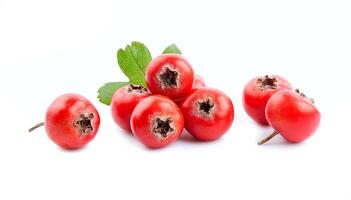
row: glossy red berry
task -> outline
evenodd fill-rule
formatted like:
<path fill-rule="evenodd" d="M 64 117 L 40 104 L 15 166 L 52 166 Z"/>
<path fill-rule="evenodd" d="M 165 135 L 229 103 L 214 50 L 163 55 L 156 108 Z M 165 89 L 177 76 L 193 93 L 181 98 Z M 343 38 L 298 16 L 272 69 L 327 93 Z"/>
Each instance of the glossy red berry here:
<path fill-rule="evenodd" d="M 141 101 L 135 108 L 131 118 L 131 124 L 132 130 L 134 134 L 142 143 L 148 147 L 153 148 L 160 148 L 168 145 L 172 143 L 179 138 L 183 130 L 184 126 L 184 119 L 180 109 L 178 107 L 173 101 L 166 97 L 159 95 L 154 95 L 146 98 Z"/>
<path fill-rule="evenodd" d="M 176 54 L 166 54 L 155 58 L 150 62 L 147 68 L 146 75 L 146 80 L 148 88 L 152 94 L 158 94 L 166 96 L 174 100 L 180 99 L 190 93 L 193 87 L 194 79 L 194 73 L 192 68 L 190 64 L 183 56 Z"/>
<path fill-rule="evenodd" d="M 267 75 L 263 77 L 257 77 L 248 82 L 245 87 L 243 93 L 243 102 L 244 108 L 247 113 L 253 120 L 262 125 L 268 125 L 265 115 L 265 108 L 268 101 L 272 95 L 279 91 L 286 89 L 292 89 L 290 83 L 283 78 L 275 75 L 271 76 Z"/>
<path fill-rule="evenodd" d="M 131 131 L 130 120 L 133 111 L 137 104 L 142 100 L 150 95 L 150 93 L 147 89 L 142 86 L 136 85 L 128 85 L 119 89 L 115 92 L 111 101 L 111 113 L 114 120 L 117 125 L 125 130 L 130 131 Z"/>
<path fill-rule="evenodd" d="M 290 90 L 283 90 L 273 95 L 268 102 L 266 108 L 266 117 L 268 121 L 271 126 L 275 131 L 272 135 L 260 142 L 259 144 L 263 144 L 276 135 L 279 134 L 288 141 L 294 143 L 302 142 L 314 134 L 319 127 L 320 121 L 321 116 L 312 99 L 308 98 L 302 93 L 299 92 L 299 90 L 294 91 Z"/>
<path fill-rule="evenodd" d="M 201 76 L 197 75 L 196 74 L 195 79 L 193 86 L 193 90 L 197 89 L 198 88 L 206 87 L 206 84 L 204 80 Z M 182 103 L 187 97 L 188 96 L 186 96 L 182 97 L 182 98 L 175 101 L 178 106 L 180 106 Z M 191 94 L 191 93 L 192 92 L 188 93 Z"/>
<path fill-rule="evenodd" d="M 45 121 L 45 125 L 47 134 L 52 141 L 61 147 L 67 149 L 77 149 L 81 148 L 90 142 L 96 135 L 98 131 L 100 123 L 100 117 L 95 107 L 84 97 L 80 95 L 76 94 L 64 94 L 64 95 L 57 97 L 49 107 L 47 110 Z"/>
<path fill-rule="evenodd" d="M 197 75 L 196 74 L 194 83 L 193 88 L 197 88 L 206 87 L 206 85 L 205 81 L 201 76 Z"/>
<path fill-rule="evenodd" d="M 197 139 L 207 141 L 214 140 L 219 138 L 228 131 L 232 124 L 234 119 L 234 108 L 232 103 L 229 97 L 222 92 L 218 90 L 209 88 L 200 88 L 194 90 L 180 105 L 182 111 L 185 119 L 185 126 L 187 131 Z"/>

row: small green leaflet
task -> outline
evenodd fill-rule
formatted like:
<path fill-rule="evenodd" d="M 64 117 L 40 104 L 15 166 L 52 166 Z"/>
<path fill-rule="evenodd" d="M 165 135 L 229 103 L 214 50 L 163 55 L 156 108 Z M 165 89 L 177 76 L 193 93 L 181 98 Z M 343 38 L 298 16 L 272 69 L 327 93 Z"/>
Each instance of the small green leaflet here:
<path fill-rule="evenodd" d="M 139 42 L 132 42 L 132 45 L 125 49 L 127 51 L 132 54 L 135 60 L 138 65 L 142 70 L 144 74 L 145 74 L 148 63 L 149 64 L 152 59 L 151 53 L 145 45 Z"/>
<path fill-rule="evenodd" d="M 108 82 L 110 83 L 105 83 L 103 86 L 98 89 L 98 98 L 100 102 L 106 105 L 110 105 L 112 97 L 116 90 L 130 83 L 126 82 Z"/>
<path fill-rule="evenodd" d="M 168 46 L 163 52 L 163 54 L 179 54 L 181 55 L 182 53 L 180 49 L 175 45 L 177 44 L 172 44 Z"/>
<path fill-rule="evenodd" d="M 151 60 L 152 59 L 151 54 L 148 49 L 145 45 L 139 42 L 132 42 L 132 44 L 127 46 L 123 51 L 123 49 L 119 49 L 117 53 L 118 64 L 123 72 L 129 79 L 130 83 L 140 85 L 146 86 L 145 79 L 145 73 L 147 66 Z"/>

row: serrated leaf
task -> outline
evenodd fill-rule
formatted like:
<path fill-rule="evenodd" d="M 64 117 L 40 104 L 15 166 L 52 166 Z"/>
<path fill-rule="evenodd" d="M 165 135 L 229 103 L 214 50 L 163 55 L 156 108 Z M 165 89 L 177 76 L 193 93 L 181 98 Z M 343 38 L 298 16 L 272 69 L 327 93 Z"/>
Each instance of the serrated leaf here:
<path fill-rule="evenodd" d="M 100 102 L 106 105 L 110 105 L 112 97 L 116 90 L 130 83 L 126 82 L 108 82 L 110 83 L 105 83 L 103 86 L 98 89 L 98 98 Z"/>
<path fill-rule="evenodd" d="M 147 47 L 143 44 L 139 42 L 135 41 L 131 43 L 131 46 L 126 47 L 126 51 L 128 51 L 133 55 L 134 59 L 138 65 L 142 70 L 144 73 L 145 75 L 146 69 L 148 65 L 152 59 L 151 54 Z"/>
<path fill-rule="evenodd" d="M 182 53 L 180 49 L 175 45 L 177 44 L 172 44 L 168 46 L 163 52 L 163 54 L 179 54 L 181 55 Z"/>
<path fill-rule="evenodd" d="M 127 46 L 124 51 L 123 49 L 118 49 L 117 55 L 118 63 L 120 67 L 123 72 L 129 79 L 130 83 L 140 85 L 146 86 L 145 79 L 145 73 L 147 66 L 151 60 L 151 55 L 149 51 L 145 45 L 139 42 L 132 42 L 132 44 Z"/>

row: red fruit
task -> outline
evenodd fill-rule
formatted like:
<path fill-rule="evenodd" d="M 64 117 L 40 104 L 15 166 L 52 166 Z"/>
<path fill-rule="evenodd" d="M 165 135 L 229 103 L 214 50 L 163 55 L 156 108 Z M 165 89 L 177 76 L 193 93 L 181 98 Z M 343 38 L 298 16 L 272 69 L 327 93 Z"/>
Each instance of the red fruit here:
<path fill-rule="evenodd" d="M 193 83 L 193 88 L 197 88 L 206 87 L 206 84 L 204 80 L 201 76 L 197 75 L 195 77 L 194 85 Z"/>
<path fill-rule="evenodd" d="M 299 90 L 294 91 L 290 90 L 283 90 L 273 95 L 268 102 L 266 108 L 266 117 L 268 121 L 271 126 L 275 131 L 272 135 L 258 143 L 263 144 L 276 135 L 280 134 L 288 141 L 294 143 L 302 142 L 308 138 L 313 135 L 318 128 L 320 121 L 321 116 L 320 113 L 314 104 L 312 99 L 307 98 L 304 94 L 299 92 Z"/>
<path fill-rule="evenodd" d="M 97 110 L 95 108 L 86 98 L 80 95 L 76 94 L 64 94 L 64 95 L 57 97 L 49 107 L 46 114 L 45 125 L 47 134 L 52 141 L 63 148 L 68 149 L 77 149 L 81 148 L 90 142 L 94 138 L 98 131 L 100 123 L 100 117 Z"/>
<path fill-rule="evenodd" d="M 131 125 L 134 135 L 145 145 L 151 148 L 160 148 L 168 145 L 178 139 L 183 130 L 184 126 L 184 119 L 180 109 L 178 107 L 173 101 L 166 97 L 159 95 L 154 95 L 146 98 L 141 101 L 135 108 L 131 118 Z"/>
<path fill-rule="evenodd" d="M 204 80 L 201 76 L 197 75 L 196 74 L 195 79 L 193 86 L 193 90 L 199 88 L 206 87 L 206 84 Z M 182 102 L 188 97 L 186 96 L 182 97 L 182 98 L 175 101 L 178 106 L 182 104 Z M 189 94 L 191 94 L 190 92 Z"/>
<path fill-rule="evenodd" d="M 292 89 L 290 83 L 283 78 L 275 75 L 271 76 L 267 75 L 263 77 L 257 77 L 253 79 L 247 83 L 244 89 L 243 96 L 243 104 L 245 109 L 247 113 L 253 120 L 262 125 L 268 125 L 265 115 L 265 111 L 266 105 L 271 96 L 275 94 L 275 93 L 284 89 Z"/>
<path fill-rule="evenodd" d="M 160 94 L 168 97 L 174 100 L 180 99 L 190 93 L 193 87 L 194 79 L 194 73 L 192 68 L 188 61 L 184 57 L 180 55 L 174 54 L 166 54 L 155 58 L 150 62 L 147 68 L 146 75 L 146 80 L 148 88 L 152 94 Z"/>
<path fill-rule="evenodd" d="M 145 98 L 150 95 L 149 91 L 145 88 L 143 86 L 135 85 L 129 85 L 119 89 L 115 92 L 111 101 L 111 113 L 114 120 L 117 125 L 122 128 L 128 131 L 131 131 L 130 120 L 133 111 L 136 106 L 139 102 Z"/>
<path fill-rule="evenodd" d="M 197 139 L 207 141 L 214 140 L 219 138 L 228 131 L 231 126 L 234 119 L 234 108 L 232 103 L 229 97 L 222 92 L 218 90 L 209 88 L 200 88 L 194 90 L 182 103 L 180 107 L 183 113 L 185 120 L 185 126 L 187 131 Z"/>

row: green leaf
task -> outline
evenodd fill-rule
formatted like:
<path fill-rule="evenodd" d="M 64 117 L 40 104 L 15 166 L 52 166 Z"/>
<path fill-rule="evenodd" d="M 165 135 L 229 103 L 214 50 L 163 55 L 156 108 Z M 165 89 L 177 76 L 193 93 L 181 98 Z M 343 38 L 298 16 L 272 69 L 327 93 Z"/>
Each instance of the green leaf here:
<path fill-rule="evenodd" d="M 145 79 L 145 73 L 147 66 L 151 60 L 152 58 L 150 53 L 147 47 L 143 44 L 139 42 L 132 42 L 132 44 L 127 46 L 123 51 L 123 49 L 119 49 L 117 53 L 118 64 L 125 75 L 129 78 L 130 82 L 130 83 L 140 85 L 146 86 Z"/>
<path fill-rule="evenodd" d="M 175 45 L 177 44 L 172 44 L 168 46 L 163 52 L 163 54 L 179 54 L 181 55 L 182 53 L 180 49 Z"/>
<path fill-rule="evenodd" d="M 98 98 L 100 102 L 106 105 L 110 105 L 112 97 L 116 90 L 130 83 L 126 82 L 108 82 L 110 83 L 105 83 L 103 86 L 98 89 Z"/>
<path fill-rule="evenodd" d="M 142 70 L 144 73 L 145 75 L 146 69 L 152 58 L 151 54 L 147 47 L 143 44 L 139 42 L 133 41 L 135 42 L 132 42 L 131 46 L 127 46 L 130 48 L 126 48 L 126 51 L 129 51 L 133 56 L 135 60 L 138 65 Z"/>

